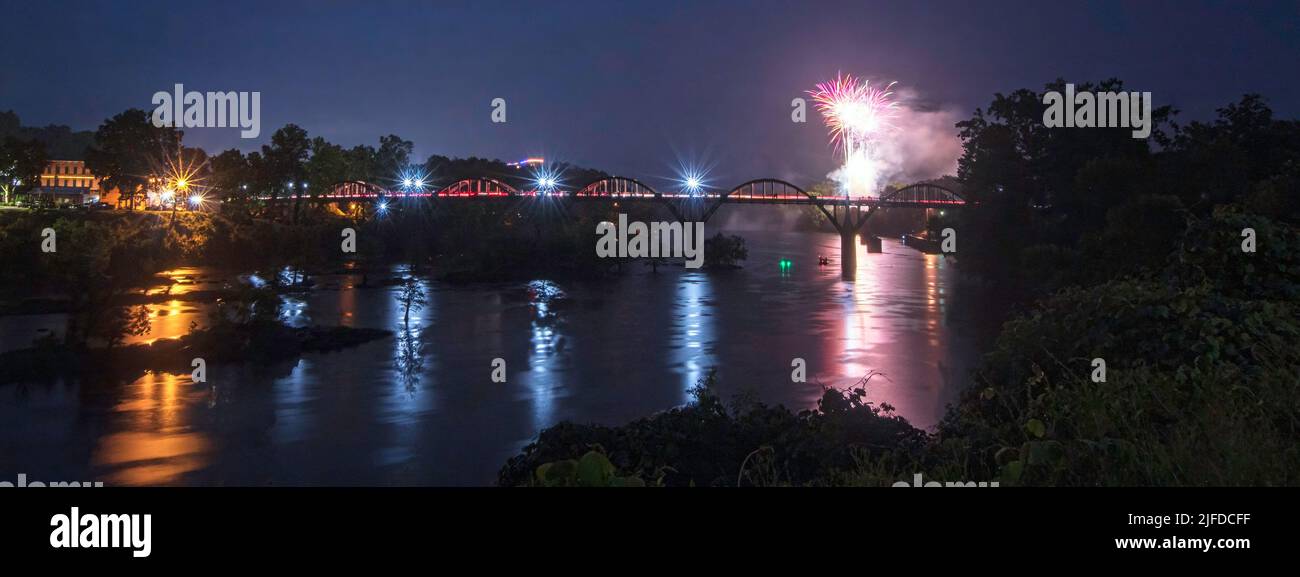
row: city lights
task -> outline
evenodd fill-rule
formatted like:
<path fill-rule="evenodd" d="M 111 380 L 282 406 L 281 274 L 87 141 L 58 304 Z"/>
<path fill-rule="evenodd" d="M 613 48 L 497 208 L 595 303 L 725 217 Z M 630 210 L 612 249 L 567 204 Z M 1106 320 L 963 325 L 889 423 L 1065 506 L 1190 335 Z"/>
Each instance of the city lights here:
<path fill-rule="evenodd" d="M 538 157 L 530 157 L 518 162 L 508 163 L 507 166 L 514 168 L 519 168 L 532 165 L 541 165 L 545 164 L 545 159 Z"/>

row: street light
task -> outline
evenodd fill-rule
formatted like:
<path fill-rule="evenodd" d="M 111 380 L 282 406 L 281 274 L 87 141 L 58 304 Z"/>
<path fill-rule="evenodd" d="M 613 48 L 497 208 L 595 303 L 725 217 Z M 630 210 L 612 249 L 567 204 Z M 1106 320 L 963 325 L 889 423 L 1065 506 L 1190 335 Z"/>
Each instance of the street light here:
<path fill-rule="evenodd" d="M 683 165 L 678 169 L 679 180 L 678 180 L 686 193 L 691 196 L 696 196 L 704 191 L 707 174 L 707 170 L 703 170 L 698 168 Z"/>
<path fill-rule="evenodd" d="M 554 193 L 561 183 L 562 170 L 557 167 L 539 166 L 533 171 L 533 177 L 535 184 L 536 191 L 543 195 Z"/>
<path fill-rule="evenodd" d="M 402 191 L 407 193 L 416 192 L 422 192 L 426 185 L 425 179 L 427 175 L 422 174 L 412 167 L 402 169 L 402 173 L 398 175 L 398 181 Z"/>

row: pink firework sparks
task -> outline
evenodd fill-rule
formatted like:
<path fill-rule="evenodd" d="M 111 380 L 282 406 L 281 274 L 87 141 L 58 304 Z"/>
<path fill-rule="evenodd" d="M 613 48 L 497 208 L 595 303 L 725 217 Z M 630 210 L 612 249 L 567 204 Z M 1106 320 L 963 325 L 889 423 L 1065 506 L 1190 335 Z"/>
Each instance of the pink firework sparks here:
<path fill-rule="evenodd" d="M 846 158 L 862 147 L 866 146 L 875 135 L 891 128 L 890 122 L 896 114 L 896 103 L 892 101 L 892 82 L 882 90 L 871 87 L 869 81 L 844 74 L 838 74 L 833 81 L 816 84 L 816 90 L 808 91 L 830 130 L 832 144 L 842 148 Z"/>

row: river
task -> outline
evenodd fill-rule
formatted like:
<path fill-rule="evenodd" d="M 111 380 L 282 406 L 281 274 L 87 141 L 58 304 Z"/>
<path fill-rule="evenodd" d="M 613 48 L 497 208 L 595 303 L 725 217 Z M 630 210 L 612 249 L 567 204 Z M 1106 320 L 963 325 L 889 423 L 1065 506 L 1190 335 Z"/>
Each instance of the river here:
<path fill-rule="evenodd" d="M 977 355 L 974 333 L 948 321 L 955 273 L 943 257 L 922 254 L 886 238 L 883 254 L 869 254 L 859 245 L 857 282 L 841 281 L 837 261 L 840 240 L 833 234 L 736 231 L 747 239 L 750 254 L 742 270 L 709 273 L 635 263 L 618 280 L 596 283 L 537 281 L 457 287 L 425 281 L 428 305 L 411 317 L 413 341 L 390 338 L 269 368 L 210 364 L 206 383 L 193 383 L 189 374 L 148 374 L 128 384 L 68 382 L 0 386 L 0 480 L 99 480 L 108 485 L 476 485 L 494 483 L 497 469 L 544 428 L 562 420 L 616 425 L 691 401 L 690 388 L 713 367 L 724 399 L 742 395 L 798 409 L 814 407 L 824 385 L 844 387 L 876 371 L 868 386 L 870 400 L 888 403 L 917 427 L 931 428 L 958 393 Z M 401 332 L 402 316 L 395 288 L 354 288 L 359 276 L 317 277 L 318 288 L 302 297 L 284 297 L 291 323 L 383 328 Z M 205 319 L 207 305 L 176 300 L 153 306 L 152 332 L 136 340 L 178 337 Z M 0 316 L 0 348 L 13 349 L 62 324 L 60 315 Z M 218 285 L 224 277 L 202 269 L 169 270 L 172 294 Z M 792 382 L 792 362 L 799 357 L 807 366 L 807 383 Z M 492 381 L 494 358 L 504 360 L 506 382 Z M 818 266 L 818 255 L 831 257 L 831 266 Z"/>

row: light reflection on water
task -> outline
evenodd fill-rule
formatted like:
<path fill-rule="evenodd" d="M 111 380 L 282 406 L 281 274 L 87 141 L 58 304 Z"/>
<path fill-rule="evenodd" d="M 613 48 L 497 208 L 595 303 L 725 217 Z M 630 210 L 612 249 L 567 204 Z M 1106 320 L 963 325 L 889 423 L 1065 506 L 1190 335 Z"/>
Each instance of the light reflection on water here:
<path fill-rule="evenodd" d="M 690 401 L 689 389 L 714 366 L 719 370 L 721 395 L 752 391 L 764 402 L 802 408 L 814 406 L 824 385 L 846 387 L 874 370 L 885 373 L 868 386 L 870 399 L 888 402 L 920 427 L 934 425 L 974 356 L 974 346 L 945 322 L 952 271 L 942 257 L 921 254 L 887 239 L 884 254 L 869 254 L 859 244 L 857 283 L 840 281 L 835 235 L 745 233 L 751 254 L 742 271 L 704 273 L 663 266 L 657 273 L 636 266 L 624 278 L 597 284 L 549 281 L 456 287 L 421 281 L 428 303 L 405 324 L 398 286 L 386 285 L 373 273 L 363 289 L 358 275 L 316 278 L 318 289 L 284 296 L 287 319 L 297 326 L 338 324 L 393 330 L 396 336 L 339 352 L 307 355 L 294 363 L 266 368 L 208 365 L 208 384 L 192 384 L 188 375 L 147 375 L 125 385 L 79 384 L 30 385 L 0 388 L 0 420 L 12 428 L 0 441 L 0 461 L 36 478 L 99 478 L 110 484 L 490 484 L 498 467 L 541 429 L 561 420 L 618 424 Z M 155 306 L 154 327 L 142 340 L 178 337 L 205 317 L 206 305 L 173 300 Z M 791 359 L 807 360 L 809 383 L 791 383 Z M 507 382 L 490 379 L 495 357 L 507 362 Z M 31 328 L 0 317 L 0 337 Z M 820 254 L 833 255 L 830 266 L 817 266 Z"/>
<path fill-rule="evenodd" d="M 676 304 L 674 308 L 673 341 L 673 360 L 675 365 L 683 367 L 680 404 L 691 401 L 691 390 L 706 374 L 715 363 L 710 346 L 715 338 L 712 315 L 709 309 L 709 301 L 713 299 L 708 274 L 693 272 L 678 275 Z"/>
<path fill-rule="evenodd" d="M 565 343 L 564 337 L 560 333 L 560 315 L 553 307 L 560 300 L 568 297 L 555 282 L 540 280 L 528 284 L 527 291 L 531 313 L 528 363 L 522 378 L 532 400 L 532 422 L 538 430 L 554 422 L 554 404 L 563 387 L 563 377 L 555 374 Z"/>
<path fill-rule="evenodd" d="M 99 470 L 106 485 L 157 485 L 175 482 L 183 475 L 206 465 L 211 448 L 205 432 L 194 429 L 187 413 L 194 404 L 205 404 L 209 394 L 207 387 L 197 386 L 187 377 L 162 373 L 147 375 L 129 385 L 125 395 L 110 411 L 124 421 L 123 429 L 101 436 L 91 459 L 92 466 Z"/>

